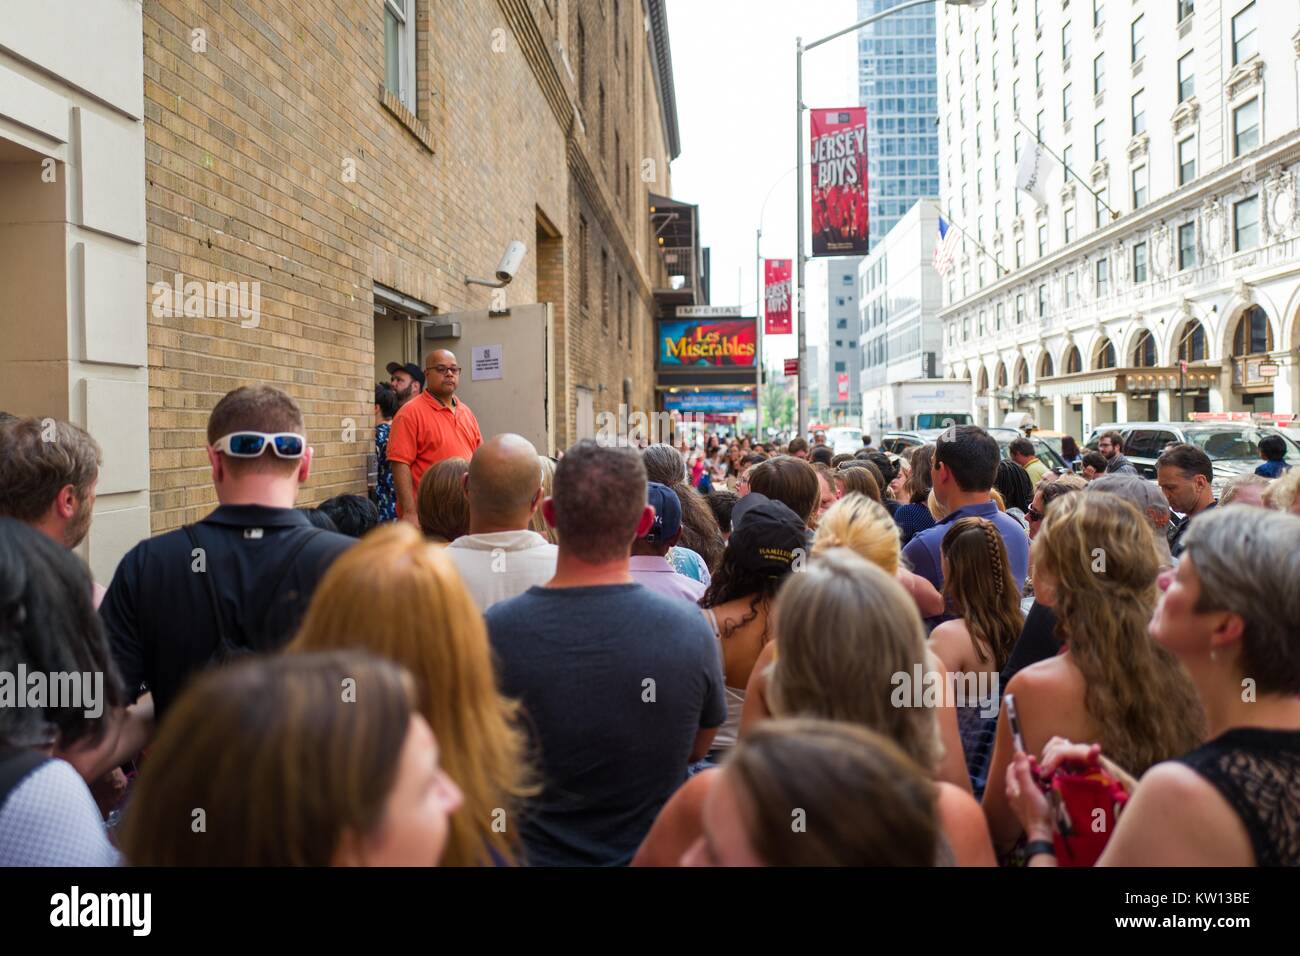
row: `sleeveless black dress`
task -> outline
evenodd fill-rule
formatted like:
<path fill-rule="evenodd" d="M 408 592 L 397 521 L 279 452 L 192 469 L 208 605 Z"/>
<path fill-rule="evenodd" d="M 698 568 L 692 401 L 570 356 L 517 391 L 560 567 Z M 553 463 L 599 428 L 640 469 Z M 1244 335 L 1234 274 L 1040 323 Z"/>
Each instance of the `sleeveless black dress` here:
<path fill-rule="evenodd" d="M 1300 866 L 1300 732 L 1257 728 L 1237 728 L 1228 731 L 1179 759 L 1213 785 L 1240 817 L 1250 837 L 1257 866 Z"/>

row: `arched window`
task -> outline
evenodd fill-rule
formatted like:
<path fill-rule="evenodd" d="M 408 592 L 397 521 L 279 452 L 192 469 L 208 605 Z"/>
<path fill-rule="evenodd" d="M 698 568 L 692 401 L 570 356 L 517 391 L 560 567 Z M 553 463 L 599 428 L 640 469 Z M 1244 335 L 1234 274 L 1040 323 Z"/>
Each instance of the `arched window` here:
<path fill-rule="evenodd" d="M 1236 328 L 1233 346 L 1233 356 L 1239 356 L 1268 352 L 1273 350 L 1272 330 L 1266 312 L 1260 306 L 1251 306 L 1241 315 Z"/>
<path fill-rule="evenodd" d="M 1071 346 L 1067 354 L 1066 361 L 1066 374 L 1074 374 L 1082 371 L 1082 366 L 1081 355 L 1077 347 Z"/>
<path fill-rule="evenodd" d="M 995 387 L 1001 389 L 1007 387 L 1007 373 L 1005 364 L 999 361 L 995 375 Z"/>
<path fill-rule="evenodd" d="M 1132 358 L 1133 367 L 1150 368 L 1157 364 L 1156 355 L 1156 346 L 1154 336 L 1148 331 L 1144 330 L 1140 335 L 1135 346 Z"/>
<path fill-rule="evenodd" d="M 982 393 L 987 391 L 989 386 L 989 382 L 987 369 L 981 365 L 978 383 L 978 392 Z"/>
<path fill-rule="evenodd" d="M 1017 360 L 1015 368 L 1014 381 L 1017 386 L 1023 386 L 1028 384 L 1029 376 L 1027 362 L 1022 358 Z"/>
<path fill-rule="evenodd" d="M 1199 321 L 1194 321 L 1181 332 L 1178 343 L 1178 357 L 1180 361 L 1195 362 L 1205 361 L 1207 357 L 1206 336 L 1204 328 Z"/>
<path fill-rule="evenodd" d="M 1097 348 L 1095 367 L 1099 369 L 1106 369 L 1115 368 L 1117 364 L 1115 349 L 1113 344 L 1108 338 Z"/>
<path fill-rule="evenodd" d="M 1051 355 L 1045 349 L 1039 363 L 1039 379 L 1048 378 L 1055 376 L 1054 365 Z"/>

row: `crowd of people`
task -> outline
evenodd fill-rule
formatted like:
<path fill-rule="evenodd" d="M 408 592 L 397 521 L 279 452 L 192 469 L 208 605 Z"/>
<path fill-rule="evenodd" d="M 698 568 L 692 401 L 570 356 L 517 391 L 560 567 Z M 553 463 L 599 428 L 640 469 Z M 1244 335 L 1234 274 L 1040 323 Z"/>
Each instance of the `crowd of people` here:
<path fill-rule="evenodd" d="M 205 440 L 217 506 L 206 518 L 136 543 L 103 588 L 75 550 L 91 527 L 101 448 L 73 423 L 5 416 L 0 421 L 0 865 L 894 866 L 1300 865 L 1300 469 L 1243 477 L 1216 501 L 1208 458 L 1191 444 L 1166 448 L 1154 482 L 1138 477 L 1115 432 L 1064 475 L 1047 468 L 1029 442 L 1011 442 L 1007 455 L 984 429 L 964 424 L 898 456 L 871 447 L 836 455 L 820 435 L 777 443 L 711 435 L 643 448 L 583 440 L 551 459 L 518 434 L 483 435 L 458 390 L 455 354 L 439 349 L 421 366 L 394 363 L 375 393 L 376 476 L 373 492 L 297 506 L 313 457 L 298 403 L 270 385 L 238 387 L 212 407 Z M 36 675 L 49 685 L 38 701 L 12 675 Z M 1095 811 L 1112 823 L 1100 834 L 1086 822 Z"/>

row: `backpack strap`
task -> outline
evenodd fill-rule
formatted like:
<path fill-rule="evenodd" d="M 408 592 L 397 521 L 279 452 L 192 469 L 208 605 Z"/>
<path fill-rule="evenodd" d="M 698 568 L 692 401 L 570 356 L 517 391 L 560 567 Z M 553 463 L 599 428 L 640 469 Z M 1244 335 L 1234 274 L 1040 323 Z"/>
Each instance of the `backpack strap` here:
<path fill-rule="evenodd" d="M 205 561 L 203 573 L 204 580 L 209 599 L 212 618 L 217 629 L 218 639 L 211 656 L 216 659 L 223 659 L 225 650 L 230 644 L 226 632 L 225 626 L 216 592 Z M 196 525 L 185 525 L 183 529 L 192 546 L 191 555 L 194 550 L 207 551 L 198 543 Z"/>
<path fill-rule="evenodd" d="M 0 749 L 0 809 L 4 806 L 7 799 L 32 772 L 51 759 L 43 753 L 29 749 L 18 749 L 14 750 Z"/>

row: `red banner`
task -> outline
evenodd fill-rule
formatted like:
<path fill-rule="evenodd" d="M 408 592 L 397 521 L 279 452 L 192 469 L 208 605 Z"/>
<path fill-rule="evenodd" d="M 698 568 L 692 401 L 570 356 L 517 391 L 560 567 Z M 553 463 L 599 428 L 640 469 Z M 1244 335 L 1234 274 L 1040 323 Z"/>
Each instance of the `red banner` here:
<path fill-rule="evenodd" d="M 814 257 L 864 255 L 868 252 L 868 207 L 866 110 L 863 106 L 843 109 L 811 111 L 811 208 Z"/>
<path fill-rule="evenodd" d="M 767 259 L 765 263 L 765 291 L 766 307 L 764 332 L 768 335 L 790 334 L 792 330 L 791 284 L 792 260 L 777 260 Z"/>
<path fill-rule="evenodd" d="M 849 400 L 849 373 L 837 373 L 837 401 L 844 402 Z"/>
<path fill-rule="evenodd" d="M 796 358 L 788 358 L 784 360 L 784 375 L 787 377 L 794 377 L 799 375 L 799 360 Z"/>

